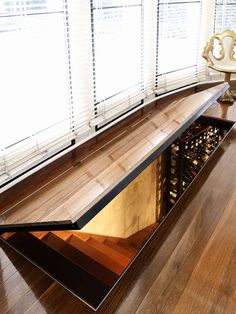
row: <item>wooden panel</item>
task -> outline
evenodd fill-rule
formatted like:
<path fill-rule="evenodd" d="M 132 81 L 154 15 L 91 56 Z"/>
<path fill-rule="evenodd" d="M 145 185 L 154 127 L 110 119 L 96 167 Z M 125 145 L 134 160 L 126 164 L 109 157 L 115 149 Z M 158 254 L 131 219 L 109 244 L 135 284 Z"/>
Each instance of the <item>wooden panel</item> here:
<path fill-rule="evenodd" d="M 155 223 L 157 219 L 156 214 L 156 203 L 157 169 L 157 161 L 155 161 L 150 165 L 104 208 L 101 212 L 92 219 L 82 230 L 84 232 L 95 234 L 126 238 L 150 225 Z"/>
<path fill-rule="evenodd" d="M 201 310 L 202 313 L 206 313 L 211 311 L 216 313 L 216 302 L 218 301 L 224 309 L 225 313 L 235 313 L 236 309 L 236 304 L 233 300 L 236 290 L 236 279 L 235 272 L 232 268 L 236 266 L 236 235 L 235 231 L 236 223 L 236 217 L 235 213 L 236 203 L 236 189 L 235 189 L 224 211 L 224 216 L 219 221 L 219 222 L 207 244 L 201 257 L 196 265 L 191 277 L 186 285 L 184 293 L 181 296 L 175 309 L 175 313 L 182 313 L 187 306 L 190 313 L 193 313 Z M 207 302 L 198 302 L 195 297 L 201 294 L 204 295 Z M 227 288 L 231 286 L 231 290 Z"/>
<path fill-rule="evenodd" d="M 126 181 L 126 185 L 136 176 L 135 171 L 139 167 L 140 172 L 147 165 L 143 162 L 149 158 L 153 158 L 153 154 L 159 150 L 164 149 L 167 141 L 176 137 L 190 125 L 192 120 L 197 118 L 204 111 L 228 88 L 228 84 L 222 84 L 207 90 L 187 97 L 163 106 L 158 107 L 146 118 L 127 132 L 114 139 L 104 142 L 104 145 L 97 150 L 91 150 L 90 155 L 77 159 L 75 154 L 71 157 L 74 158 L 70 168 L 61 167 L 62 170 L 57 169 L 55 177 L 50 176 L 52 180 L 48 181 L 36 176 L 36 181 L 41 180 L 44 184 L 37 184 L 37 189 L 26 187 L 23 193 L 19 193 L 17 198 L 8 197 L 7 200 L 0 194 L 0 203 L 3 204 L 0 209 L 0 228 L 18 226 L 50 224 L 57 230 L 57 224 L 70 224 L 75 222 L 83 216 L 110 192 L 113 191 L 111 199 L 105 198 L 108 203 L 120 190 L 116 187 Z"/>

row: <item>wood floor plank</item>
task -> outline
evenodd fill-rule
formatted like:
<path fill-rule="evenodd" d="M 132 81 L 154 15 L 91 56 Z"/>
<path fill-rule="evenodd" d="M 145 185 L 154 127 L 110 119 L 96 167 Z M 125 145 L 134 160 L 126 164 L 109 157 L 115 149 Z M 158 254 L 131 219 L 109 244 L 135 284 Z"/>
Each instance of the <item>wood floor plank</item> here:
<path fill-rule="evenodd" d="M 209 314 L 219 314 L 224 312 L 229 313 L 236 313 L 236 299 L 235 295 L 236 285 L 236 277 L 235 273 L 236 265 L 236 248 L 235 248 L 232 254 L 229 264 L 228 264 L 220 286 L 216 294 L 209 312 Z"/>
<path fill-rule="evenodd" d="M 42 272 L 37 269 L 34 268 L 34 271 L 33 271 L 31 276 L 24 276 L 26 277 L 26 281 L 28 285 L 28 289 L 22 291 L 21 289 L 20 297 L 10 308 L 6 313 L 15 313 L 21 314 L 26 312 L 37 300 L 40 295 L 51 286 L 52 282 L 53 282 L 51 278 L 47 276 Z M 35 288 L 32 291 L 31 287 Z M 9 307 L 9 303 L 7 306 Z"/>
<path fill-rule="evenodd" d="M 95 313 L 79 300 L 71 295 L 69 292 L 59 286 L 59 285 L 55 283 L 49 287 L 41 296 L 26 312 L 27 314 L 44 313 L 63 313 L 67 314 L 78 313 Z"/>
<path fill-rule="evenodd" d="M 18 272 L 19 269 L 24 269 L 26 262 L 24 258 L 18 254 L 17 254 L 8 248 L 7 249 L 5 253 L 6 253 L 8 259 L 8 263 L 6 267 L 2 268 L 0 272 L 0 292 L 5 289 L 5 284 L 14 274 Z M 26 272 L 26 273 L 30 271 L 33 268 L 35 268 L 31 266 L 33 265 L 29 265 L 28 269 Z M 2 295 L 3 294 L 0 294 L 0 299 Z"/>
<path fill-rule="evenodd" d="M 211 237 L 199 261 L 191 275 L 191 277 L 174 311 L 177 314 L 183 313 L 183 310 L 187 308 L 191 314 L 191 312 L 201 311 L 203 313 L 209 313 L 211 308 L 214 307 L 214 301 L 217 295 L 218 290 L 221 290 L 222 296 L 228 291 L 230 291 L 232 295 L 227 297 L 231 299 L 235 293 L 236 296 L 236 286 L 229 285 L 228 287 L 224 281 L 224 277 L 227 271 L 233 271 L 230 269 L 233 265 L 231 263 L 236 247 L 236 231 L 235 233 L 236 219 L 235 211 L 236 205 L 236 189 L 229 201 L 220 220 Z M 225 291 L 219 288 L 221 285 L 225 285 Z"/>
<path fill-rule="evenodd" d="M 27 270 L 29 271 L 24 276 L 28 279 L 22 280 L 15 278 L 16 279 L 14 287 L 10 290 L 7 287 L 7 293 L 6 295 L 4 291 L 2 295 L 3 296 L 0 301 L 0 306 L 2 313 L 6 313 L 9 309 L 13 309 L 18 302 L 19 305 L 19 300 L 26 294 L 31 290 L 30 285 L 35 285 L 35 284 L 39 279 L 40 281 L 40 275 L 44 277 L 42 278 L 45 279 L 44 275 L 41 271 L 41 274 L 36 271 L 38 270 L 34 268 L 36 267 L 32 267 L 32 268 Z M 7 284 L 8 286 L 8 281 Z"/>

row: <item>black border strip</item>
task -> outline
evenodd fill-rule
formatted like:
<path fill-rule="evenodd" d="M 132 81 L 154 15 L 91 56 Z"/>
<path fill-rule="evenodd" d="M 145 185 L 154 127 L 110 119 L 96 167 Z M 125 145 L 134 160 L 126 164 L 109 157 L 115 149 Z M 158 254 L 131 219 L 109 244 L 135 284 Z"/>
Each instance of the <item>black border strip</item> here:
<path fill-rule="evenodd" d="M 0 235 L 6 232 L 13 232 L 32 231 L 53 231 L 59 230 L 57 231 L 70 230 L 78 230 L 77 226 L 70 221 L 68 220 L 64 220 L 66 221 L 60 221 L 60 223 L 54 222 L 49 222 L 27 223 L 23 223 L 8 225 L 0 225 Z"/>

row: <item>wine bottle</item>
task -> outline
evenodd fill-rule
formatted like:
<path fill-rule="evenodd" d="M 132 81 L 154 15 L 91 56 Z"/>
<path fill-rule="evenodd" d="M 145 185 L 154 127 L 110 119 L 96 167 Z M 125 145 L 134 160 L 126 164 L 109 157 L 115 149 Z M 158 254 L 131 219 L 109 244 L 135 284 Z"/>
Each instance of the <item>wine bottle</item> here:
<path fill-rule="evenodd" d="M 177 193 L 176 193 L 172 191 L 170 191 L 170 195 L 174 198 L 177 198 Z"/>

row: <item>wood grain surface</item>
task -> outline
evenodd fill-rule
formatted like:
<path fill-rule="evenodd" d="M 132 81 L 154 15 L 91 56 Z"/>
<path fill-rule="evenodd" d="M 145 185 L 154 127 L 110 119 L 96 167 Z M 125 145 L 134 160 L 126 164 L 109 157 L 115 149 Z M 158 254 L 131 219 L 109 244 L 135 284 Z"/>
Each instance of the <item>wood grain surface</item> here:
<path fill-rule="evenodd" d="M 18 193 L 18 198 L 11 197 L 12 195 L 6 193 L 7 197 L 0 195 L 0 227 L 4 226 L 51 223 L 55 226 L 60 223 L 70 224 L 75 222 L 86 213 L 100 200 L 106 195 L 130 174 L 169 139 L 175 135 L 185 125 L 191 120 L 193 116 L 197 116 L 204 111 L 221 95 L 224 90 L 228 88 L 228 84 L 222 84 L 159 107 L 148 116 L 142 122 L 137 124 L 128 132 L 123 135 L 104 143 L 98 150 L 93 150 L 87 155 L 81 159 L 76 157 L 76 151 L 74 162 L 70 168 L 64 169 L 63 165 L 55 171 L 55 175 L 48 181 L 41 177 L 41 171 L 39 177 L 35 177 L 36 183 L 41 179 L 41 184 L 35 183 L 36 188 L 34 188 L 34 182 L 31 180 L 31 186 L 26 186 L 22 185 L 22 192 Z"/>

